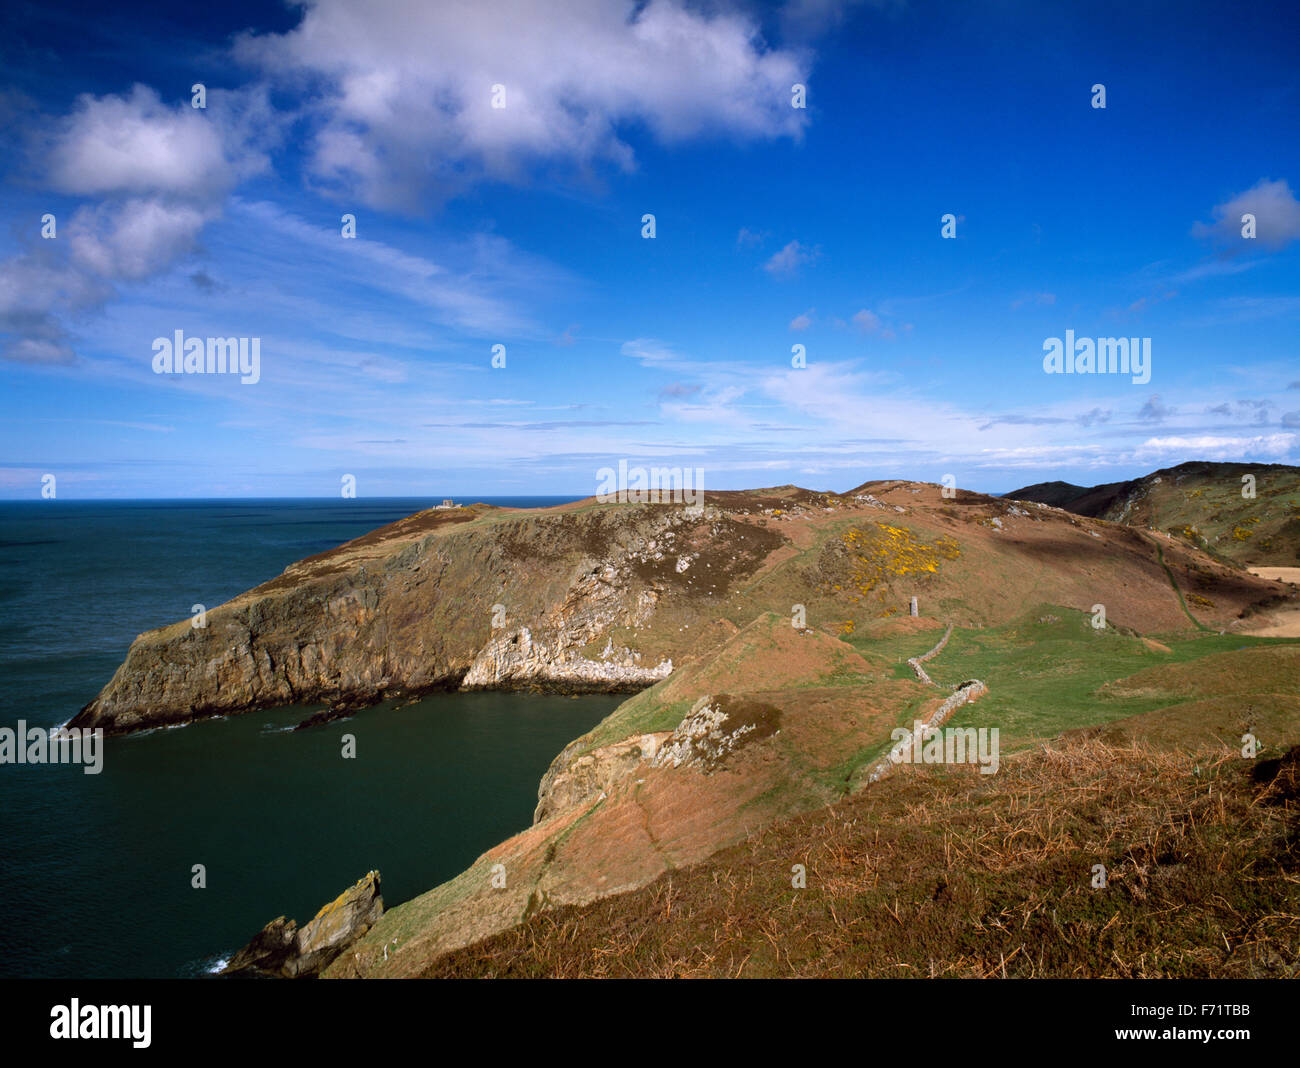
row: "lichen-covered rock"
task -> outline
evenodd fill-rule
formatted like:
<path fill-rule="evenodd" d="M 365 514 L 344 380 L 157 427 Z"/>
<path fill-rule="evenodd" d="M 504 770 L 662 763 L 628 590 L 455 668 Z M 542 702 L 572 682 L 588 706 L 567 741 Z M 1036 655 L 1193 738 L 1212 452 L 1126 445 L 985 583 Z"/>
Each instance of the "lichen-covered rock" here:
<path fill-rule="evenodd" d="M 569 747 L 548 772 L 539 789 L 539 802 L 534 813 L 534 824 L 539 823 L 555 813 L 582 803 L 611 789 L 616 783 L 628 779 L 639 768 L 655 756 L 659 746 L 670 735 L 666 732 L 647 734 L 595 749 L 573 759 L 563 759 L 570 751 Z"/>
<path fill-rule="evenodd" d="M 748 743 L 773 734 L 779 729 L 780 715 L 777 709 L 769 705 L 724 694 L 716 697 L 707 695 L 697 700 L 679 726 L 659 746 L 650 762 L 653 767 L 696 767 L 706 772 L 712 771 L 723 764 L 729 755 Z"/>
<path fill-rule="evenodd" d="M 316 976 L 344 950 L 368 931 L 384 912 L 379 873 L 372 871 L 324 907 L 300 930 L 293 921 L 281 916 L 272 921 L 229 961 L 222 973 L 228 975 L 242 974 L 296 978 Z"/>

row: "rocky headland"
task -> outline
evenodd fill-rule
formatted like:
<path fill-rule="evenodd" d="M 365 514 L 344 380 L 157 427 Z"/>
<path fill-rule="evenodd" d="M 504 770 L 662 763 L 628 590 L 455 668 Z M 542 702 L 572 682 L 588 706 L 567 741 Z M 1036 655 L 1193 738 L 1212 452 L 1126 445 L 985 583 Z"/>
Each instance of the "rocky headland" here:
<path fill-rule="evenodd" d="M 472 506 L 422 512 L 287 568 L 282 575 L 208 612 L 205 629 L 184 621 L 140 635 L 112 679 L 72 723 L 118 733 L 289 703 L 318 708 L 303 723 L 325 723 L 366 702 L 457 687 L 630 693 L 607 719 L 559 753 L 541 784 L 532 826 L 490 850 L 457 878 L 375 917 L 328 961 L 314 955 L 290 921 L 275 920 L 239 959 L 261 971 L 339 976 L 419 976 L 438 959 L 552 909 L 581 906 L 642 887 L 740 842 L 760 829 L 858 794 L 888 770 L 891 732 L 900 726 L 1008 715 L 998 700 L 1039 701 L 1016 690 L 1029 668 L 1004 666 L 1002 650 L 1056 648 L 1038 672 L 1070 679 L 1098 661 L 1137 668 L 1211 635 L 1248 634 L 1262 611 L 1294 600 L 1294 591 L 1171 534 L 1074 514 L 1044 503 L 1010 500 L 905 481 L 880 481 L 837 495 L 789 487 L 710 494 L 705 506 L 579 503 L 537 511 Z M 1081 726 L 1120 714 L 1082 689 L 1056 721 Z M 1033 740 L 1035 712 L 1003 731 L 1004 745 Z"/>

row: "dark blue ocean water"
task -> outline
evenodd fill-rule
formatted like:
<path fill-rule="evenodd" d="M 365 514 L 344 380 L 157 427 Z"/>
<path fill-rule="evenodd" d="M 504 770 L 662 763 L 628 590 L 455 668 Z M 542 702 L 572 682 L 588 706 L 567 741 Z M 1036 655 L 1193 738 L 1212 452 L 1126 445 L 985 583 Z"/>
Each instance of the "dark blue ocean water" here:
<path fill-rule="evenodd" d="M 271 710 L 106 741 L 104 772 L 91 776 L 72 766 L 0 765 L 0 975 L 78 977 L 200 975 L 279 913 L 306 922 L 317 908 L 373 867 L 381 871 L 386 902 L 395 905 L 456 874 L 492 845 L 530 824 L 539 777 L 566 742 L 587 730 L 617 705 L 619 696 L 563 697 L 501 694 L 445 694 L 402 708 L 375 705 L 350 719 L 299 733 L 287 730 L 307 714 L 303 708 Z M 0 502 L 0 727 L 63 723 L 106 684 L 138 632 L 189 617 L 193 603 L 213 606 L 280 573 L 286 565 L 438 502 L 422 499 L 84 502 Z M 558 503 L 565 498 L 482 498 L 491 503 L 526 506 Z M 356 735 L 357 759 L 340 758 L 340 737 Z M 206 867 L 207 889 L 190 887 L 195 863 Z"/>

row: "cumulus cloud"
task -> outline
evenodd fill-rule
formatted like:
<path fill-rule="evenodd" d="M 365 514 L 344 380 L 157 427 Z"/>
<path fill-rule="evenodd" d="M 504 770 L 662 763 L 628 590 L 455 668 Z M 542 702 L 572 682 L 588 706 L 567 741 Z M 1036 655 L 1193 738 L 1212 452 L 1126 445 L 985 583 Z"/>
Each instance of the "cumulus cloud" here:
<path fill-rule="evenodd" d="M 71 221 L 68 231 L 70 253 L 73 263 L 106 279 L 133 281 L 149 277 L 193 249 L 197 236 L 209 216 L 204 212 L 189 206 L 153 200 L 132 199 L 122 204 L 106 204 L 93 209 L 80 208 Z"/>
<path fill-rule="evenodd" d="M 79 310 L 101 302 L 110 295 L 111 289 L 102 281 L 70 267 L 46 248 L 38 247 L 32 251 L 0 263 L 0 357 L 26 363 L 63 364 L 75 362 L 75 353 L 71 336 L 61 323 L 61 312 Z"/>
<path fill-rule="evenodd" d="M 894 340 L 900 331 L 905 334 L 910 332 L 914 328 L 912 323 L 899 323 L 895 321 L 888 321 L 883 315 L 869 309 L 862 308 L 851 317 L 852 324 L 865 334 L 877 335 L 886 340 Z M 841 320 L 836 320 L 836 324 L 840 326 L 848 325 Z"/>
<path fill-rule="evenodd" d="M 134 199 L 78 209 L 66 227 L 67 241 L 59 241 L 57 251 L 38 246 L 0 263 L 0 357 L 26 362 L 71 363 L 75 358 L 70 335 L 61 324 L 65 317 L 105 303 L 114 293 L 116 283 L 140 281 L 163 271 L 194 248 L 197 235 L 211 214 L 190 206 L 148 199 Z"/>
<path fill-rule="evenodd" d="M 1205 408 L 1205 413 L 1243 421 L 1248 419 L 1256 424 L 1265 425 L 1270 421 L 1270 409 L 1277 406 L 1270 400 L 1240 399 L 1231 404 L 1225 402 Z"/>
<path fill-rule="evenodd" d="M 550 161 L 582 167 L 600 161 L 628 170 L 636 166 L 632 150 L 619 134 L 622 124 L 641 124 L 666 144 L 717 132 L 744 138 L 800 137 L 807 113 L 790 107 L 790 85 L 806 80 L 806 56 L 765 46 L 755 22 L 733 10 L 690 11 L 678 1 L 561 0 L 543 5 L 527 0 L 417 2 L 384 0 L 359 8 L 348 0 L 309 0 L 301 23 L 287 34 L 245 35 L 236 42 L 236 54 L 276 82 L 311 80 L 324 88 L 310 120 L 316 125 L 309 171 L 319 183 L 377 206 L 412 211 L 478 177 L 522 181 L 524 162 Z M 494 86 L 504 86 L 504 107 L 494 107 Z"/>
<path fill-rule="evenodd" d="M 34 140 L 43 180 L 56 192 L 96 198 L 98 202 L 78 207 L 55 242 L 41 242 L 0 264 L 0 357 L 26 362 L 67 363 L 75 361 L 72 337 L 62 324 L 66 317 L 108 301 L 119 283 L 140 281 L 164 271 L 194 250 L 202 227 L 219 213 L 222 203 L 236 183 L 266 166 L 264 148 L 277 137 L 264 93 L 254 90 L 208 94 L 216 119 L 184 103 L 166 106 L 152 89 L 138 85 L 125 95 L 80 96 L 69 115 L 54 121 Z"/>
<path fill-rule="evenodd" d="M 47 161 L 47 176 L 53 188 L 64 193 L 92 196 L 126 196 L 159 195 L 185 199 L 211 201 L 231 189 L 237 181 L 266 167 L 266 159 L 260 145 L 274 139 L 274 125 L 264 94 L 254 91 L 233 93 L 212 91 L 207 111 L 192 108 L 187 101 L 172 105 L 164 104 L 153 89 L 137 84 L 127 95 L 80 96 L 69 115 L 54 123 L 42 149 Z"/>
<path fill-rule="evenodd" d="M 810 328 L 813 323 L 814 308 L 795 317 L 790 321 L 789 328 L 793 331 L 802 331 Z"/>
<path fill-rule="evenodd" d="M 198 109 L 166 108 L 153 90 L 137 84 L 129 96 L 80 97 L 72 113 L 59 125 L 50 154 L 49 176 L 56 190 L 75 194 L 134 194 L 164 192 L 189 196 L 229 181 L 220 134 Z"/>
<path fill-rule="evenodd" d="M 1209 460 L 1222 461 L 1239 460 L 1245 457 L 1278 458 L 1287 456 L 1295 445 L 1295 434 L 1280 433 L 1250 437 L 1225 437 L 1208 435 L 1149 438 L 1134 450 L 1134 457 L 1145 462 L 1157 460 L 1166 456 L 1195 456 Z"/>
<path fill-rule="evenodd" d="M 1231 198 L 1213 209 L 1214 222 L 1208 224 L 1197 222 L 1192 231 L 1196 237 L 1227 246 L 1245 247 L 1254 243 L 1272 249 L 1280 249 L 1300 238 L 1300 204 L 1285 180 L 1261 179 L 1255 186 Z M 1256 239 L 1251 243 L 1242 238 L 1242 217 L 1247 212 L 1256 217 Z"/>

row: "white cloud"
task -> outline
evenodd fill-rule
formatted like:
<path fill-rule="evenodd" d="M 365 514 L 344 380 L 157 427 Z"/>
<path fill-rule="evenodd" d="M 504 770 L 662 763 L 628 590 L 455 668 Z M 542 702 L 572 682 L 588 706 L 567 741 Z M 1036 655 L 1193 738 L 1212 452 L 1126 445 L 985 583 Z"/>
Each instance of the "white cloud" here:
<path fill-rule="evenodd" d="M 94 209 L 82 208 L 75 214 L 68 228 L 70 254 L 75 264 L 109 280 L 139 280 L 150 276 L 193 249 L 198 235 L 210 215 L 193 207 L 154 200 L 133 199 L 121 204 L 106 204 Z"/>
<path fill-rule="evenodd" d="M 127 96 L 80 96 L 71 114 L 56 125 L 47 148 L 49 178 L 55 188 L 65 193 L 101 196 L 165 195 L 208 200 L 230 189 L 241 175 L 259 167 L 263 161 L 243 147 L 238 136 L 226 137 L 218 121 L 186 103 L 167 107 L 153 90 L 139 84 Z M 227 140 L 238 146 L 228 150 Z"/>
<path fill-rule="evenodd" d="M 633 358 L 646 365 L 660 365 L 682 362 L 682 358 L 662 341 L 649 338 L 639 338 L 621 344 L 621 354 Z"/>
<path fill-rule="evenodd" d="M 852 316 L 852 322 L 862 331 L 868 333 L 874 332 L 880 328 L 881 322 L 879 316 L 867 309 L 861 309 Z"/>
<path fill-rule="evenodd" d="M 604 0 L 502 0 L 487 6 L 475 0 L 383 0 L 359 8 L 348 0 L 308 0 L 302 24 L 283 35 L 245 36 L 236 43 L 237 56 L 260 67 L 270 79 L 320 78 L 327 89 L 320 100 L 310 170 L 316 180 L 376 206 L 416 209 L 476 178 L 519 179 L 525 162 L 542 160 L 581 165 L 604 160 L 626 170 L 635 166 L 632 150 L 619 134 L 621 123 L 642 123 L 664 143 L 717 132 L 748 138 L 799 137 L 807 114 L 790 106 L 790 85 L 807 79 L 803 54 L 766 48 L 753 21 L 733 11 L 698 13 L 673 0 L 652 0 L 645 4 Z M 505 108 L 491 106 L 495 85 L 505 86 Z"/>
<path fill-rule="evenodd" d="M 59 313 L 66 310 L 77 311 L 103 301 L 112 292 L 102 281 L 59 260 L 46 248 L 39 246 L 33 251 L 0 263 L 0 335 L 8 335 L 0 344 L 0 357 L 27 363 L 64 364 L 76 362 L 72 339 L 61 323 Z"/>
<path fill-rule="evenodd" d="M 101 199 L 74 211 L 53 251 L 42 242 L 0 264 L 0 334 L 5 334 L 1 357 L 27 362 L 68 363 L 75 361 L 72 337 L 62 324 L 67 316 L 102 304 L 113 296 L 117 282 L 139 282 L 164 271 L 194 249 L 201 229 L 219 214 L 222 202 L 237 182 L 266 166 L 264 150 L 279 134 L 264 92 L 259 90 L 213 91 L 207 96 L 211 111 L 193 109 L 188 102 L 166 106 L 153 89 L 137 84 L 128 95 L 80 96 L 71 112 L 36 137 L 37 160 L 52 190 Z"/>
<path fill-rule="evenodd" d="M 1135 449 L 1134 457 L 1141 460 L 1157 460 L 1166 455 L 1193 456 L 1209 460 L 1232 461 L 1247 457 L 1278 458 L 1287 456 L 1296 445 L 1296 435 L 1283 433 L 1246 437 L 1229 437 L 1208 435 L 1149 438 Z"/>
<path fill-rule="evenodd" d="M 795 273 L 800 266 L 815 259 L 817 255 L 817 250 L 808 248 L 795 239 L 772 256 L 764 265 L 764 269 L 775 276 L 789 276 Z"/>
<path fill-rule="evenodd" d="M 1212 240 L 1223 245 L 1245 247 L 1257 244 L 1272 249 L 1279 249 L 1300 238 L 1300 205 L 1286 181 L 1262 179 L 1254 186 L 1212 209 L 1215 220 L 1212 224 L 1197 222 L 1193 227 L 1193 234 L 1199 238 Z M 1242 238 L 1242 216 L 1248 212 L 1256 217 L 1256 237 L 1253 241 Z"/>

